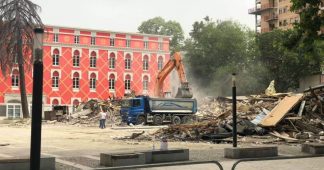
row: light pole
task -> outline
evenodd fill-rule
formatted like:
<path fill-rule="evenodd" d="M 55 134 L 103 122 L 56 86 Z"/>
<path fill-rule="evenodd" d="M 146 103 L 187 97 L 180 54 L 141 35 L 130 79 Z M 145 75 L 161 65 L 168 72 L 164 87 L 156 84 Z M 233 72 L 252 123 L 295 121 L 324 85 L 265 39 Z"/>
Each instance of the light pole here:
<path fill-rule="evenodd" d="M 41 146 L 41 139 L 42 107 L 43 85 L 43 37 L 44 29 L 40 28 L 35 28 L 34 31 L 35 35 L 34 39 L 33 54 L 33 82 L 32 105 L 32 111 L 31 134 L 31 139 L 30 160 L 30 170 L 39 170 L 40 168 Z"/>
<path fill-rule="evenodd" d="M 237 121 L 236 104 L 236 73 L 232 73 L 232 110 L 233 126 L 233 132 L 232 130 L 233 136 L 233 147 L 237 147 Z"/>

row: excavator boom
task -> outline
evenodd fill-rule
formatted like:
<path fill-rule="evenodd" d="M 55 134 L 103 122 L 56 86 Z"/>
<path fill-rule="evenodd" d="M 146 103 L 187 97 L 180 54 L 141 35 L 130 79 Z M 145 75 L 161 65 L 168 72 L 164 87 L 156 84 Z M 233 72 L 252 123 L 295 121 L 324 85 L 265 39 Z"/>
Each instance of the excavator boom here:
<path fill-rule="evenodd" d="M 180 86 L 176 95 L 176 98 L 192 98 L 193 95 L 190 88 L 185 75 L 184 66 L 182 62 L 181 56 L 179 52 L 176 52 L 174 55 L 162 69 L 159 73 L 157 77 L 155 89 L 155 96 L 158 97 L 162 97 L 164 96 L 163 89 L 163 84 L 166 77 L 170 74 L 173 69 L 176 69 L 180 80 Z"/>

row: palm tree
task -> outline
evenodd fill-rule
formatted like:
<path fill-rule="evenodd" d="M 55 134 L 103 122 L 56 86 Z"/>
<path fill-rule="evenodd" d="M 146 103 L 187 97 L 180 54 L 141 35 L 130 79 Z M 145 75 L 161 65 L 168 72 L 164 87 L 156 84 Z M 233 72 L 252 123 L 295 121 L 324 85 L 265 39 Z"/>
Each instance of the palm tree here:
<path fill-rule="evenodd" d="M 18 61 L 20 91 L 23 116 L 25 118 L 29 118 L 28 106 L 25 83 L 25 64 L 26 68 L 30 68 L 33 58 L 31 57 L 33 46 L 33 41 L 34 33 L 33 31 L 35 27 L 43 27 L 43 24 L 37 12 L 40 8 L 39 6 L 33 3 L 29 0 L 0 0 L 0 64 L 1 70 L 3 75 L 6 76 L 7 71 L 11 71 L 12 68 Z"/>

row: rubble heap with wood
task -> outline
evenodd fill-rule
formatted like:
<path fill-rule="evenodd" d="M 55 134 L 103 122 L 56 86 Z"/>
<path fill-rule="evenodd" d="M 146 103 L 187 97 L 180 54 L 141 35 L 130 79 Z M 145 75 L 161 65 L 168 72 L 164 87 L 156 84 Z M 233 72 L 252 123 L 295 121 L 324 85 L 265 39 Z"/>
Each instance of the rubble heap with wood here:
<path fill-rule="evenodd" d="M 289 93 L 272 93 L 265 95 L 237 96 L 237 115 L 238 119 L 237 128 L 238 135 L 243 136 L 255 136 L 270 135 L 278 139 L 288 142 L 324 142 L 324 116 L 323 112 L 324 94 L 324 85 L 306 89 L 303 94 Z M 232 99 L 228 97 L 206 97 L 202 102 L 199 107 L 196 120 L 193 124 L 177 125 L 171 125 L 167 128 L 161 129 L 155 134 L 160 137 L 167 137 L 173 140 L 209 140 L 217 142 L 223 140 L 231 140 L 232 132 Z"/>
<path fill-rule="evenodd" d="M 120 108 L 120 101 L 118 100 L 90 100 L 87 102 L 83 102 L 78 105 L 79 106 L 75 108 L 75 111 L 71 114 L 57 114 L 57 111 L 50 111 L 53 116 L 48 118 L 48 123 L 52 123 L 61 122 L 72 125 L 79 125 L 90 126 L 95 125 L 97 126 L 99 118 L 100 107 L 108 112 L 108 119 L 107 123 L 113 123 L 118 124 L 121 120 L 119 112 Z"/>

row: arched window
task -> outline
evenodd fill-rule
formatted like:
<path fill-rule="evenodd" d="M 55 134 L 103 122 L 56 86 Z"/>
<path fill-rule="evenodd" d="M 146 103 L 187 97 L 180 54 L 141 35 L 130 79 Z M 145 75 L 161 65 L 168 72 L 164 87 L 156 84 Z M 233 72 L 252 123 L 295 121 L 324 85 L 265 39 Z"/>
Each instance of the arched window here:
<path fill-rule="evenodd" d="M 73 75 L 73 88 L 75 89 L 79 89 L 79 83 L 80 77 L 79 79 L 80 76 L 78 72 L 75 72 Z"/>
<path fill-rule="evenodd" d="M 131 76 L 130 75 L 126 75 L 125 78 L 125 90 L 130 90 L 131 88 Z"/>
<path fill-rule="evenodd" d="M 149 60 L 147 55 L 146 54 L 143 58 L 143 70 L 148 70 L 149 64 Z"/>
<path fill-rule="evenodd" d="M 73 106 L 76 107 L 78 106 L 80 102 L 78 101 L 80 100 L 74 99 L 73 102 Z"/>
<path fill-rule="evenodd" d="M 112 73 L 109 77 L 109 90 L 115 90 L 115 75 L 113 74 Z"/>
<path fill-rule="evenodd" d="M 77 50 L 75 50 L 73 54 L 73 66 L 75 67 L 79 67 L 80 65 L 80 52 Z"/>
<path fill-rule="evenodd" d="M 161 56 L 159 56 L 158 61 L 158 70 L 161 70 L 163 67 L 163 57 Z"/>
<path fill-rule="evenodd" d="M 52 63 L 54 66 L 58 66 L 59 64 L 59 50 L 58 49 L 54 49 L 52 59 Z"/>
<path fill-rule="evenodd" d="M 109 59 L 109 67 L 110 69 L 114 69 L 115 67 L 115 62 L 116 58 L 115 60 L 115 54 L 113 53 L 111 53 Z"/>
<path fill-rule="evenodd" d="M 95 90 L 96 88 L 96 74 L 94 73 L 93 72 L 90 76 L 90 88 L 91 90 Z"/>
<path fill-rule="evenodd" d="M 13 69 L 12 76 L 12 86 L 14 87 L 18 87 L 19 85 L 19 71 L 15 69 L 14 71 Z"/>
<path fill-rule="evenodd" d="M 144 76 L 143 79 L 143 90 L 148 90 L 148 82 L 149 84 L 148 80 L 148 76 Z"/>
<path fill-rule="evenodd" d="M 91 68 L 95 68 L 96 66 L 96 52 L 92 51 L 94 52 L 91 52 L 90 61 L 90 66 Z"/>
<path fill-rule="evenodd" d="M 127 54 L 125 58 L 125 69 L 131 69 L 131 58 L 130 54 Z"/>
<path fill-rule="evenodd" d="M 53 71 L 52 80 L 52 87 L 54 88 L 58 88 L 59 86 L 59 74 L 56 70 L 54 73 Z"/>
<path fill-rule="evenodd" d="M 52 101 L 52 105 L 55 106 L 59 105 L 59 101 L 57 99 L 53 99 Z"/>

